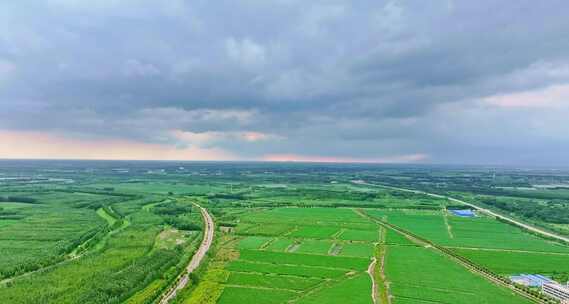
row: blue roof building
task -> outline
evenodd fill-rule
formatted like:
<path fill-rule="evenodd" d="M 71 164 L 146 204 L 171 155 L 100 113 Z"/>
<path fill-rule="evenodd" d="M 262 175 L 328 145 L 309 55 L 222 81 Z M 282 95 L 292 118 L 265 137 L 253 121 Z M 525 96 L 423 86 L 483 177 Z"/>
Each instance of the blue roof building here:
<path fill-rule="evenodd" d="M 510 278 L 513 282 L 527 286 L 532 287 L 541 287 L 545 284 L 556 283 L 556 282 L 549 278 L 541 275 L 535 274 L 520 274 L 522 275 L 515 276 L 511 276 Z"/>
<path fill-rule="evenodd" d="M 475 217 L 476 215 L 473 210 L 469 209 L 464 209 L 466 210 L 449 210 L 451 213 L 457 216 L 462 217 Z"/>

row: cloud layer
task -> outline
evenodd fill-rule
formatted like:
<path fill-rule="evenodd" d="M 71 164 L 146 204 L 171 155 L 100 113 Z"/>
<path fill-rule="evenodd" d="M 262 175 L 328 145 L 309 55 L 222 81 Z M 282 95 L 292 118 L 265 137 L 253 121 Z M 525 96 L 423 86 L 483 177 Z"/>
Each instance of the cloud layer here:
<path fill-rule="evenodd" d="M 42 134 L 54 139 L 50 146 L 67 146 L 70 141 L 115 143 L 118 150 L 122 149 L 118 142 L 178 151 L 174 156 L 185 159 L 200 159 L 202 155 L 186 151 L 216 150 L 213 159 L 281 159 L 359 161 L 524 164 L 564 164 L 569 151 L 568 115 L 569 111 L 569 39 L 566 1 L 338 1 L 257 0 L 235 1 L 102 1 L 46 0 L 42 1 L 5 1 L 0 4 L 0 131 L 1 141 L 14 140 L 8 134 Z M 17 157 L 17 151 L 0 144 L 0 157 Z"/>

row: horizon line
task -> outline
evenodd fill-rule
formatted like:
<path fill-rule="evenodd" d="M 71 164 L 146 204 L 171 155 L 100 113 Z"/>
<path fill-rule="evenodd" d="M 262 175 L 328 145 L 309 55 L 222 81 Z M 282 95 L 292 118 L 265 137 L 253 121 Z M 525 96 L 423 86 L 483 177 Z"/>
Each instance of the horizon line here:
<path fill-rule="evenodd" d="M 325 164 L 348 165 L 388 165 L 411 166 L 446 166 L 469 167 L 484 167 L 509 168 L 522 169 L 526 168 L 539 169 L 564 169 L 569 168 L 569 165 L 548 165 L 526 164 L 477 164 L 455 163 L 423 162 L 356 162 L 314 161 L 304 160 L 300 161 L 290 160 L 240 160 L 232 160 L 228 159 L 222 160 L 188 160 L 166 159 L 161 160 L 153 159 L 113 159 L 91 158 L 0 158 L 0 161 L 85 161 L 102 162 L 106 161 L 111 162 L 165 162 L 198 163 L 263 163 L 286 164 Z"/>

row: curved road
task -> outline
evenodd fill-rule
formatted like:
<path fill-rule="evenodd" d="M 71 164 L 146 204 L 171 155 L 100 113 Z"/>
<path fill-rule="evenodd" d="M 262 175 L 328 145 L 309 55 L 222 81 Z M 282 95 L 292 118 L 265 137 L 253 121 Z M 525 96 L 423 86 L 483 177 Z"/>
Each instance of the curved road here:
<path fill-rule="evenodd" d="M 204 237 L 200 246 L 196 253 L 194 254 L 186 268 L 186 270 L 182 277 L 180 278 L 175 287 L 172 288 L 165 293 L 159 303 L 162 304 L 167 304 L 176 296 L 177 292 L 181 290 L 188 284 L 189 280 L 189 274 L 195 270 L 200 264 L 205 256 L 211 245 L 213 240 L 214 232 L 214 224 L 213 220 L 205 208 L 202 207 L 197 204 L 194 204 L 199 207 L 205 224 Z"/>
<path fill-rule="evenodd" d="M 454 202 L 466 205 L 475 209 L 478 211 L 497 218 L 508 221 L 515 224 L 528 230 L 542 235 L 548 237 L 563 241 L 569 243 L 569 238 L 550 232 L 540 228 L 529 225 L 519 221 L 497 213 L 485 208 L 480 207 L 476 205 L 454 198 L 442 195 L 435 194 L 422 191 L 389 186 L 376 184 L 362 183 L 356 183 L 361 185 L 376 186 L 391 189 L 409 192 L 419 194 L 423 194 L 429 196 L 438 198 L 447 199 Z"/>

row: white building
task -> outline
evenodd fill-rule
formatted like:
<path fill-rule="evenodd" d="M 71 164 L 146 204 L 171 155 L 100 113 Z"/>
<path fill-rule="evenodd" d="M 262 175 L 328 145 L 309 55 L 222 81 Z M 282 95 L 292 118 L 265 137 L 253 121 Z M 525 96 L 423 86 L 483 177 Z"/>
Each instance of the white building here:
<path fill-rule="evenodd" d="M 550 296 L 560 300 L 562 304 L 569 303 L 569 287 L 561 285 L 562 284 L 552 283 L 547 283 L 542 285 L 542 289 L 543 293 Z"/>

